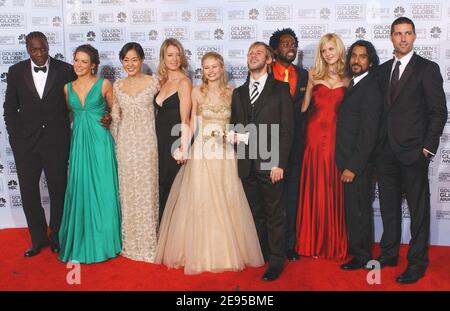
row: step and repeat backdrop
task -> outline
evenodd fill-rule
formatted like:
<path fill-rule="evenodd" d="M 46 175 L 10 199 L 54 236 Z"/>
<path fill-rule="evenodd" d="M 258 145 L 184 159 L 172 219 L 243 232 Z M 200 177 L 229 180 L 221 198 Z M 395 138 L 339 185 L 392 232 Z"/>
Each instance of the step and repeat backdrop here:
<path fill-rule="evenodd" d="M 28 32 L 38 30 L 44 32 L 48 38 L 51 56 L 68 62 L 72 62 L 72 52 L 78 45 L 90 43 L 100 51 L 101 59 L 99 74 L 113 81 L 124 76 L 118 55 L 120 49 L 127 41 L 138 41 L 145 49 L 145 70 L 150 73 L 155 71 L 158 63 L 160 45 L 165 38 L 174 37 L 180 40 L 186 49 L 190 67 L 189 72 L 195 85 L 200 81 L 200 60 L 205 52 L 213 50 L 224 56 L 230 83 L 235 86 L 242 84 L 247 76 L 246 53 L 249 45 L 256 40 L 267 42 L 274 30 L 289 26 L 295 31 L 300 42 L 299 55 L 295 61 L 307 68 L 312 65 L 314 53 L 320 37 L 327 32 L 334 32 L 340 35 L 347 47 L 357 39 L 365 39 L 374 43 L 382 62 L 392 57 L 392 46 L 390 40 L 390 24 L 396 17 L 407 16 L 415 21 L 417 36 L 415 50 L 419 55 L 437 62 L 440 66 L 448 102 L 450 98 L 450 1 L 441 0 L 397 1 L 388 0 L 374 1 L 353 0 L 339 1 L 318 0 L 314 1 L 260 0 L 218 0 L 214 1 L 194 0 L 0 0 L 0 103 L 4 101 L 8 67 L 27 58 L 25 37 Z M 450 124 L 448 124 L 441 139 L 440 149 L 430 166 L 429 174 L 431 189 L 431 243 L 435 245 L 450 245 Z M 0 228 L 26 227 L 14 160 L 5 129 L 3 118 L 0 119 Z M 409 242 L 409 225 L 410 217 L 405 199 L 403 205 L 403 242 Z M 377 241 L 382 231 L 378 194 L 376 190 L 374 205 Z M 45 176 L 41 178 L 42 205 L 48 210 L 49 200 Z M 0 111 L 3 116 L 3 106 Z"/>

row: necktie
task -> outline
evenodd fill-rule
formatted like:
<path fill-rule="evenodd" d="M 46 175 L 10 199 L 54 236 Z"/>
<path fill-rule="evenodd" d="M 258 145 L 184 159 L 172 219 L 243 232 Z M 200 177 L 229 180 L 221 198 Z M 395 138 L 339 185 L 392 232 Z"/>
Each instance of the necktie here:
<path fill-rule="evenodd" d="M 37 74 L 39 71 L 43 71 L 41 72 L 46 73 L 47 69 L 48 68 L 44 66 L 42 67 L 34 67 L 34 70 Z"/>
<path fill-rule="evenodd" d="M 284 82 L 289 82 L 289 73 L 288 69 L 285 69 L 284 74 L 285 75 L 284 78 Z"/>
<path fill-rule="evenodd" d="M 349 84 L 348 89 L 351 89 L 354 85 L 354 78 L 352 78 Z"/>
<path fill-rule="evenodd" d="M 250 98 L 251 104 L 253 106 L 259 95 L 258 86 L 259 86 L 259 82 L 257 81 L 256 80 L 253 84 L 252 90 Z"/>
<path fill-rule="evenodd" d="M 395 90 L 398 84 L 399 78 L 399 68 L 401 64 L 401 62 L 399 61 L 397 61 L 391 77 L 390 86 L 390 94 L 391 102 L 392 102 L 394 94 L 395 94 Z"/>

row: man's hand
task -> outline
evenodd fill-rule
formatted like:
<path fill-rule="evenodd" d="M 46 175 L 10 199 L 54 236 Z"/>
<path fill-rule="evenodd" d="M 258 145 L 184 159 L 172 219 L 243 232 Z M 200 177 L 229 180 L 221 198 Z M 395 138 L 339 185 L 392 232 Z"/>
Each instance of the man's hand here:
<path fill-rule="evenodd" d="M 105 127 L 107 130 L 110 126 L 112 121 L 112 119 L 111 115 L 107 112 L 102 116 L 104 117 L 100 118 L 100 121 L 103 127 Z"/>
<path fill-rule="evenodd" d="M 283 169 L 276 167 L 275 167 L 271 169 L 270 175 L 271 181 L 273 184 L 278 182 L 279 181 L 283 179 L 283 173 L 284 173 Z"/>
<path fill-rule="evenodd" d="M 342 172 L 341 177 L 341 181 L 345 183 L 351 183 L 355 177 L 357 175 L 351 171 L 347 169 L 346 169 Z"/>

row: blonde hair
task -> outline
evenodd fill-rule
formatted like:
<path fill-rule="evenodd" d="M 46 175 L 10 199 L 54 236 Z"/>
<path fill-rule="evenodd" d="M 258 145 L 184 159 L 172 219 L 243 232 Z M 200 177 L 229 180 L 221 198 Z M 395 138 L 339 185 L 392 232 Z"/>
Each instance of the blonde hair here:
<path fill-rule="evenodd" d="M 218 53 L 213 51 L 209 52 L 208 52 L 202 57 L 201 61 L 202 67 L 201 77 L 202 83 L 200 86 L 200 91 L 204 97 L 206 94 L 208 90 L 208 84 L 209 82 L 205 75 L 205 71 L 204 73 L 203 67 L 205 60 L 209 59 L 210 58 L 215 60 L 218 61 L 222 71 L 221 77 L 219 79 L 219 86 L 221 97 L 223 98 L 227 97 L 230 88 L 227 83 L 227 78 L 225 70 L 224 61 L 223 57 Z"/>
<path fill-rule="evenodd" d="M 337 73 L 341 79 L 345 77 L 345 49 L 344 45 L 342 41 L 338 35 L 334 33 L 327 33 L 321 37 L 318 47 L 315 52 L 314 69 L 313 75 L 314 79 L 319 80 L 323 79 L 324 77 L 328 75 L 328 65 L 324 59 L 323 59 L 321 51 L 326 43 L 333 42 L 336 48 L 337 53 L 339 58 L 336 65 Z"/>
<path fill-rule="evenodd" d="M 157 70 L 158 75 L 160 79 L 162 86 L 168 79 L 168 73 L 167 68 L 164 61 L 165 59 L 165 55 L 166 51 L 169 46 L 174 46 L 179 50 L 181 62 L 180 71 L 187 75 L 188 71 L 188 63 L 185 51 L 181 43 L 177 39 L 173 38 L 167 38 L 162 44 L 160 48 L 159 59 L 159 64 Z"/>

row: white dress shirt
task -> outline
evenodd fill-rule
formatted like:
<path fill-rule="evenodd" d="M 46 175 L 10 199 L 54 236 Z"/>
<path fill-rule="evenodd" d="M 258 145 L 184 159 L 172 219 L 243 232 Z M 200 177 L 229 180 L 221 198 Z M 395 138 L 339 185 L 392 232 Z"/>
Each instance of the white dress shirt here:
<path fill-rule="evenodd" d="M 391 76 L 392 78 L 392 74 L 395 68 L 396 62 L 400 60 L 401 64 L 399 67 L 399 79 L 401 79 L 401 77 L 405 69 L 412 57 L 414 52 L 414 50 L 411 50 L 411 51 L 400 59 L 395 56 L 394 55 L 394 59 L 391 70 Z"/>
<path fill-rule="evenodd" d="M 365 77 L 368 75 L 369 71 L 366 71 L 366 72 L 360 75 L 353 78 L 354 84 L 353 84 L 354 86 Z"/>
<path fill-rule="evenodd" d="M 249 92 L 250 97 L 252 93 L 254 87 L 253 86 L 254 82 L 258 81 L 259 82 L 258 89 L 258 97 L 257 95 L 256 100 L 262 92 L 264 88 L 266 81 L 268 77 L 268 74 L 266 73 L 257 80 L 254 80 L 250 75 Z"/>
<path fill-rule="evenodd" d="M 47 67 L 47 71 L 45 73 L 42 71 L 36 72 L 34 71 L 34 67 L 39 67 L 41 66 L 37 66 L 31 59 L 31 70 L 34 83 L 34 84 L 39 95 L 41 99 L 42 99 L 49 70 L 49 62 L 50 58 L 49 57 L 46 63 L 43 67 Z"/>

